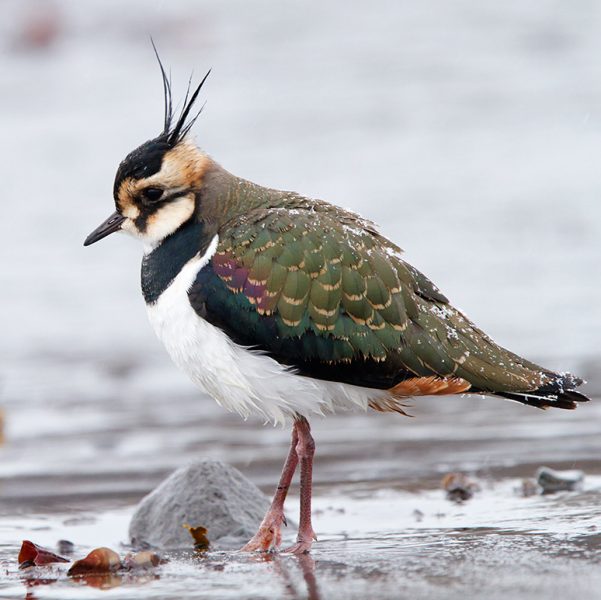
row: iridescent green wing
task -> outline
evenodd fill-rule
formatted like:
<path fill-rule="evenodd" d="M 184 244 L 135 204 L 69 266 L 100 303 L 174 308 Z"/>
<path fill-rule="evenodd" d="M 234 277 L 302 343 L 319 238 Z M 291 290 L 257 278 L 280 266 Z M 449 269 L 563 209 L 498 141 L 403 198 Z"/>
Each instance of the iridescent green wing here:
<path fill-rule="evenodd" d="M 238 343 L 259 348 L 284 364 L 296 367 L 302 374 L 384 389 L 414 376 L 462 377 L 482 391 L 531 389 L 541 384 L 541 370 L 496 345 L 458 312 L 426 277 L 401 259 L 401 250 L 378 233 L 372 224 L 336 207 L 307 201 L 293 206 L 255 210 L 231 223 L 219 235 L 219 246 L 210 263 L 200 273 L 190 293 L 192 305 L 205 318 L 223 329 Z"/>

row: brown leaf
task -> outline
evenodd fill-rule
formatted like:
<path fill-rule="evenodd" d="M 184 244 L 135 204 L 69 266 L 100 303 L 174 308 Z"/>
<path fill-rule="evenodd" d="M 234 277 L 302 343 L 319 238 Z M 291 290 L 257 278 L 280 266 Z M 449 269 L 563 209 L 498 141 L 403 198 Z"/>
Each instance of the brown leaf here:
<path fill-rule="evenodd" d="M 201 526 L 195 527 L 191 526 L 187 524 L 183 524 L 183 527 L 187 529 L 190 533 L 194 541 L 194 548 L 197 550 L 205 551 L 209 549 L 210 544 L 209 540 L 207 536 L 207 529 Z"/>
<path fill-rule="evenodd" d="M 28 540 L 24 540 L 23 542 L 18 556 L 19 568 L 26 568 L 32 566 L 38 566 L 61 562 L 69 562 L 68 560 L 54 553 L 47 549 L 37 545 Z"/>
<path fill-rule="evenodd" d="M 70 576 L 75 576 L 92 573 L 106 573 L 117 570 L 121 565 L 121 561 L 119 555 L 111 549 L 105 547 L 101 547 L 91 551 L 86 557 L 73 563 L 67 574 Z"/>

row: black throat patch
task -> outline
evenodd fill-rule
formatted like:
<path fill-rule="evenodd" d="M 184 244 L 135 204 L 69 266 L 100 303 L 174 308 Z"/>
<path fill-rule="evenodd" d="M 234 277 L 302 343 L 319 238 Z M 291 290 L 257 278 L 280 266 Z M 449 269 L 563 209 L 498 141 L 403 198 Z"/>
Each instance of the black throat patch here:
<path fill-rule="evenodd" d="M 141 272 L 141 283 L 143 295 L 146 303 L 151 304 L 156 302 L 160 296 L 171 283 L 187 262 L 199 253 L 205 253 L 211 239 L 206 239 L 203 235 L 203 224 L 193 217 L 172 234 L 164 239 L 161 244 L 143 258 Z"/>

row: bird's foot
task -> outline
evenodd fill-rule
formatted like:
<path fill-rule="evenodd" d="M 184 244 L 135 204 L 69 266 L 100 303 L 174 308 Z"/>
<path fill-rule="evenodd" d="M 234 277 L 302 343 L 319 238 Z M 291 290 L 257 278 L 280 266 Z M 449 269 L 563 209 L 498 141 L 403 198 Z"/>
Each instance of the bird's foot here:
<path fill-rule="evenodd" d="M 263 520 L 257 532 L 249 542 L 245 546 L 241 548 L 241 552 L 273 552 L 277 551 L 281 543 L 281 525 L 286 523 L 283 512 L 275 511 L 269 511 Z"/>
<path fill-rule="evenodd" d="M 313 542 L 317 540 L 316 536 L 312 529 L 304 532 L 299 532 L 296 543 L 289 547 L 284 550 L 284 553 L 290 553 L 298 555 L 307 554 L 310 552 Z"/>

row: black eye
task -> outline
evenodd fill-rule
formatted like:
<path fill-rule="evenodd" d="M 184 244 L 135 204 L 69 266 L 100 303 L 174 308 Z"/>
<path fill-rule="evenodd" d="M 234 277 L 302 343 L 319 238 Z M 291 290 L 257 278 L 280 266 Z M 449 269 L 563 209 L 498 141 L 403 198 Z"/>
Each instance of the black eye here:
<path fill-rule="evenodd" d="M 162 195 L 163 197 L 164 190 L 158 188 L 151 187 L 143 189 L 142 193 L 145 199 L 151 202 L 155 202 L 161 199 Z"/>

